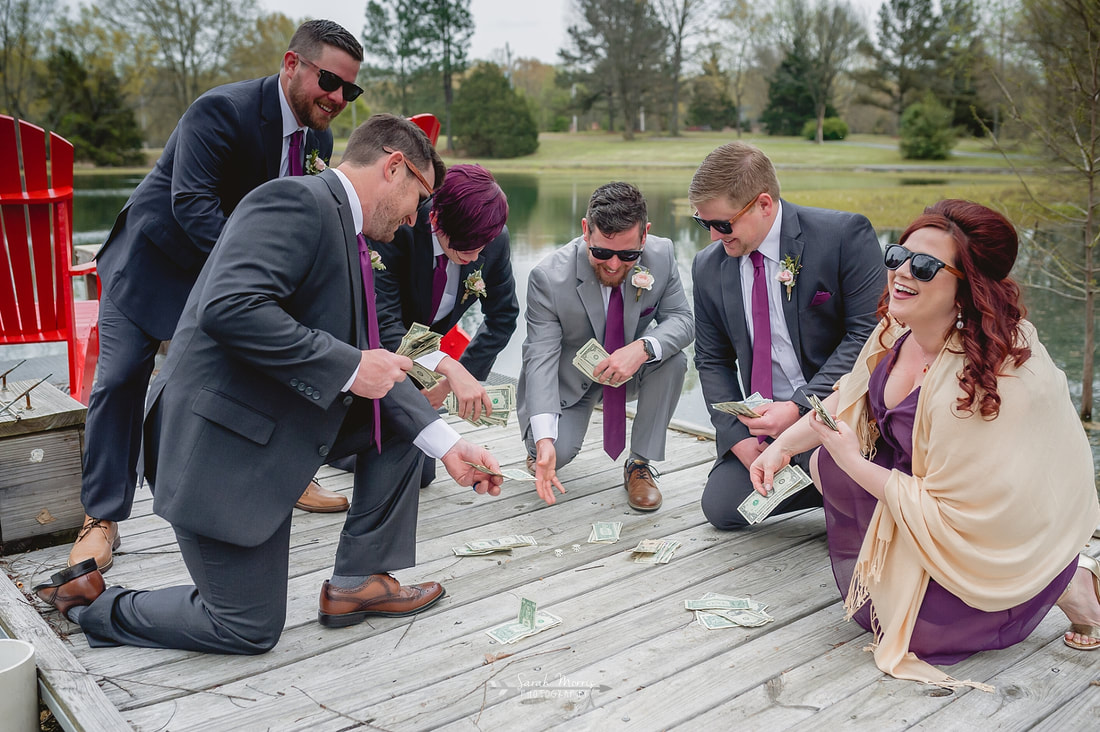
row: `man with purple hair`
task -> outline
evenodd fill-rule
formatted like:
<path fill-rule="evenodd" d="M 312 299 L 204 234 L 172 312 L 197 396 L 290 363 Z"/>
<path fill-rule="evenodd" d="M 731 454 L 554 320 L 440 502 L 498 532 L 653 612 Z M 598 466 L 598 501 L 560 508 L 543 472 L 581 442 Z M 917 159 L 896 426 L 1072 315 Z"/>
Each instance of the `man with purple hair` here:
<path fill-rule="evenodd" d="M 452 166 L 431 200 L 421 204 L 415 226 L 400 226 L 392 242 L 371 244 L 379 252 L 385 269 L 376 273 L 380 336 L 383 346 L 394 351 L 412 323 L 428 324 L 433 332 L 447 333 L 474 303 L 479 301 L 484 320 L 458 361 L 439 352 L 417 361 L 444 376 L 437 386 L 424 392 L 433 407 L 439 408 L 448 394 L 454 391 L 461 415 L 475 419 L 491 405 L 485 389 L 479 382 L 487 379 L 497 355 L 503 350 L 514 331 L 519 311 L 511 265 L 509 235 L 505 224 L 509 210 L 505 194 L 489 172 L 479 165 L 463 164 Z M 434 461 L 425 465 L 423 486 L 434 480 Z"/>

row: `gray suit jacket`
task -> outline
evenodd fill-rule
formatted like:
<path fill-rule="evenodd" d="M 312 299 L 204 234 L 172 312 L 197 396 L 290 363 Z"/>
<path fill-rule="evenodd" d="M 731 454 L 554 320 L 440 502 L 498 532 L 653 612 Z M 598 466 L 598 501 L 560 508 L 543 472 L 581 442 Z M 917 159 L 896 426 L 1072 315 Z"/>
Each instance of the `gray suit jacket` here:
<path fill-rule="evenodd" d="M 577 403 L 593 384 L 571 363 L 579 348 L 591 338 L 603 341 L 606 315 L 598 279 L 588 259 L 587 246 L 581 236 L 546 257 L 533 269 L 529 277 L 526 314 L 527 332 L 522 351 L 522 363 L 517 392 L 520 427 L 526 433 L 531 414 L 557 413 Z M 646 240 L 644 252 L 636 264 L 649 269 L 654 278 L 652 289 L 638 291 L 630 285 L 630 275 L 624 284 L 624 332 L 627 344 L 643 335 L 654 338 L 660 343 L 664 359 L 683 349 L 692 341 L 694 328 L 691 311 L 684 292 L 676 263 L 674 245 L 669 239 L 650 235 Z"/>
<path fill-rule="evenodd" d="M 164 366 L 151 388 L 145 426 L 146 473 L 154 488 L 154 512 L 192 532 L 242 546 L 254 546 L 269 538 L 284 521 L 305 486 L 328 455 L 339 433 L 372 427 L 370 402 L 339 391 L 360 362 L 360 349 L 366 347 L 365 299 L 356 238 L 347 196 L 336 174 L 328 171 L 316 176 L 277 179 L 256 189 L 244 199 L 226 225 L 189 298 Z M 410 440 L 438 416 L 408 380 L 399 383 L 383 400 L 383 431 Z"/>
<path fill-rule="evenodd" d="M 825 398 L 838 378 L 849 371 L 876 323 L 875 311 L 887 283 L 881 248 L 871 224 L 863 215 L 798 206 L 784 200 L 781 227 L 781 257 L 800 258 L 801 267 L 790 299 L 782 298 L 785 320 L 807 384 L 796 391 L 793 401 L 808 408 L 807 393 Z M 736 443 L 750 436 L 747 428 L 731 415 L 709 408 L 712 403 L 742 400 L 745 396 L 738 381 L 739 368 L 743 385 L 751 383 L 752 347 L 747 327 L 740 273 L 740 258 L 728 257 L 720 242 L 714 242 L 695 257 L 692 267 L 696 328 L 695 362 L 716 433 L 718 456 L 722 456 Z"/>

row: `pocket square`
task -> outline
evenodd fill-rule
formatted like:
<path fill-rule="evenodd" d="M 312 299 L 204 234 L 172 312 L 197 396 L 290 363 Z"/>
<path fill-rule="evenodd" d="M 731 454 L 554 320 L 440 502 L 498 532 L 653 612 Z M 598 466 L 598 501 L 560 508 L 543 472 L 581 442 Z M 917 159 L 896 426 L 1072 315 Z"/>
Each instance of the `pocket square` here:
<path fill-rule="evenodd" d="M 821 304 L 829 300 L 832 296 L 831 292 L 823 291 L 817 291 L 811 300 L 810 307 L 813 307 Z"/>
<path fill-rule="evenodd" d="M 651 306 L 644 309 L 641 313 L 640 317 L 647 317 L 655 311 L 655 306 Z"/>

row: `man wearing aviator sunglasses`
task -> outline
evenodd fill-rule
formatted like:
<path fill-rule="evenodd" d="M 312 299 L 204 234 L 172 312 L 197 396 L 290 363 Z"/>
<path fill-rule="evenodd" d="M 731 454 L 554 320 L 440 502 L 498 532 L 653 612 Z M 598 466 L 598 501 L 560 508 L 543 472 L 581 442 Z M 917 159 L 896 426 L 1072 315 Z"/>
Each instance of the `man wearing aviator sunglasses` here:
<path fill-rule="evenodd" d="M 672 241 L 648 234 L 646 201 L 639 190 L 626 182 L 613 182 L 596 189 L 581 224 L 582 235 L 542 260 L 529 275 L 526 318 L 527 328 L 517 394 L 519 421 L 528 451 L 528 468 L 535 473 L 537 493 L 549 503 L 555 502 L 554 489 L 564 492 L 555 473 L 578 454 L 596 404 L 603 403 L 604 449 L 616 461 L 626 447 L 625 402 L 637 398 L 637 411 L 632 424 L 624 476 L 628 505 L 639 511 L 655 511 L 663 501 L 649 460 L 664 460 L 666 430 L 679 398 L 687 365 L 683 350 L 693 339 L 693 324 L 689 306 L 680 281 Z M 603 345 L 609 356 L 583 370 L 573 360 L 592 338 Z"/>
<path fill-rule="evenodd" d="M 773 163 L 760 150 L 744 143 L 729 143 L 711 152 L 694 175 L 688 197 L 696 209 L 695 222 L 708 231 L 712 244 L 697 255 L 693 263 L 696 334 L 695 359 L 706 403 L 740 402 L 756 392 L 769 401 L 752 407 L 758 418 L 739 417 L 711 407 L 718 456 L 700 499 L 704 514 L 715 527 L 730 530 L 744 528 L 748 521 L 736 509 L 753 490 L 748 468 L 765 447 L 809 409 L 808 395 L 826 398 L 838 378 L 848 372 L 876 322 L 875 311 L 886 282 L 878 239 L 866 218 L 856 214 L 803 207 L 782 199 Z M 821 505 L 820 495 L 811 486 L 778 505 L 775 514 Z M 807 467 L 810 453 L 792 456 L 792 462 Z"/>
<path fill-rule="evenodd" d="M 317 72 L 299 63 L 300 58 L 314 59 L 324 68 L 353 79 L 364 55 L 354 36 L 333 21 L 316 20 L 303 23 L 292 36 L 278 75 L 221 85 L 197 98 L 179 120 L 155 166 L 126 202 L 97 258 L 102 289 L 99 362 L 87 418 L 82 497 L 87 519 L 68 560 L 73 565 L 92 557 L 105 569 L 111 565 L 113 550 L 119 543 L 117 522 L 128 518 L 133 501 L 144 399 L 160 342 L 170 339 L 194 283 L 229 216 L 248 192 L 277 177 L 302 172 L 308 154 L 327 161 L 333 149 L 329 123 L 345 106 L 344 97 L 321 89 Z M 300 505 L 307 510 L 347 510 L 347 501 L 337 493 L 308 494 Z"/>

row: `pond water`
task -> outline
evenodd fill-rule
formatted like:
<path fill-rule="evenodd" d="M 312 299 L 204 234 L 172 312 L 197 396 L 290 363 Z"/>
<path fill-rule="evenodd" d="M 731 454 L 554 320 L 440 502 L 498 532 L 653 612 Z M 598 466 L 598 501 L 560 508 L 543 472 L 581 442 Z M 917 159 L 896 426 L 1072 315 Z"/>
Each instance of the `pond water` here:
<path fill-rule="evenodd" d="M 550 174 L 501 173 L 496 176 L 508 196 L 513 265 L 521 311 L 516 334 L 498 358 L 493 370 L 510 377 L 518 377 L 525 326 L 526 283 L 529 272 L 544 256 L 581 233 L 580 224 L 592 191 L 609 180 L 605 175 L 584 172 L 568 175 L 559 172 Z M 689 267 L 695 254 L 709 244 L 709 235 L 693 222 L 686 196 L 691 170 L 646 172 L 628 177 L 646 196 L 653 233 L 674 240 L 683 283 L 690 302 L 692 286 Z M 1065 299 L 1047 291 L 1032 289 L 1025 291 L 1025 303 L 1046 347 L 1069 379 L 1072 397 L 1079 404 L 1081 375 L 1083 303 Z M 78 176 L 74 207 L 74 243 L 95 245 L 103 242 L 115 217 L 141 176 Z M 867 188 L 867 173 L 796 173 L 779 171 L 785 197 L 798 202 L 797 191 L 826 188 Z M 690 365 L 676 416 L 687 423 L 710 427 L 695 367 Z M 875 185 L 918 185 L 925 180 L 909 174 L 894 177 L 874 174 Z M 462 324 L 472 334 L 481 316 L 476 306 L 468 312 Z M 1100 432 L 1093 430 L 1089 433 L 1100 473 Z M 879 231 L 882 241 L 894 240 L 898 231 Z M 1100 380 L 1093 388 L 1100 394 Z M 930 176 L 928 182 L 942 182 Z"/>

